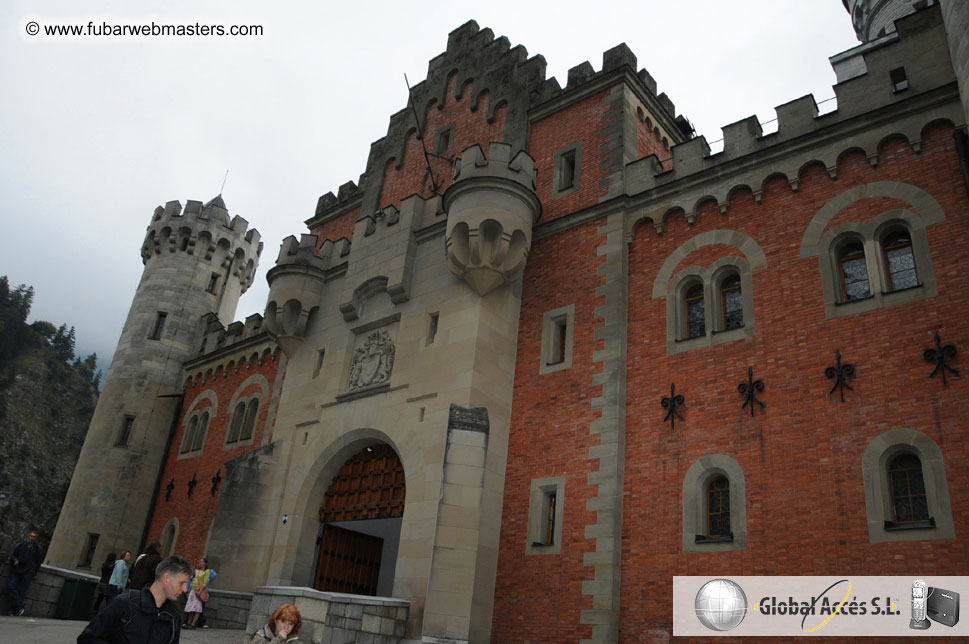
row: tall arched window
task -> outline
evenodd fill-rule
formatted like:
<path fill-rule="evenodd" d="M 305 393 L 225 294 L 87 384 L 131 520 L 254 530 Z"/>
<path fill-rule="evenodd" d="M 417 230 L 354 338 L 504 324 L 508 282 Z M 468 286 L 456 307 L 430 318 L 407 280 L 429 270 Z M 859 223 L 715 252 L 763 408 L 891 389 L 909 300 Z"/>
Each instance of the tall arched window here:
<path fill-rule="evenodd" d="M 703 286 L 702 282 L 688 287 L 685 296 L 686 324 L 686 337 L 689 338 L 701 337 L 705 335 L 705 311 Z"/>
<path fill-rule="evenodd" d="M 204 412 L 199 419 L 197 431 L 195 434 L 191 447 L 192 452 L 201 450 L 203 445 L 209 420 L 209 416 L 208 412 Z"/>
<path fill-rule="evenodd" d="M 911 237 L 906 230 L 894 230 L 883 237 L 881 243 L 885 258 L 885 267 L 887 275 L 887 286 L 890 292 L 918 286 L 918 280 Z"/>
<path fill-rule="evenodd" d="M 192 444 L 193 444 L 198 427 L 198 416 L 193 416 L 190 421 L 181 446 L 180 454 L 184 454 L 190 451 Z"/>
<path fill-rule="evenodd" d="M 740 276 L 734 273 L 729 275 L 722 280 L 720 286 L 721 322 L 721 330 L 735 329 L 744 326 L 743 305 Z"/>
<path fill-rule="evenodd" d="M 929 520 L 929 514 L 921 462 L 916 455 L 909 453 L 902 453 L 894 458 L 890 464 L 888 470 L 894 518 L 895 524 L 905 524 L 925 522 Z"/>
<path fill-rule="evenodd" d="M 711 480 L 707 487 L 707 536 L 712 538 L 717 537 L 726 537 L 731 534 L 730 521 L 729 483 L 727 478 L 721 474 Z"/>
<path fill-rule="evenodd" d="M 838 252 L 837 257 L 840 274 L 843 301 L 853 301 L 868 298 L 870 294 L 870 287 L 864 248 L 860 240 L 851 239 L 841 246 Z"/>
<path fill-rule="evenodd" d="M 249 404 L 242 432 L 240 436 L 240 440 L 247 440 L 252 438 L 255 422 L 258 414 L 259 404 L 257 399 L 252 399 Z"/>
<path fill-rule="evenodd" d="M 228 444 L 238 441 L 240 436 L 245 417 L 245 412 L 246 408 L 244 402 L 240 402 L 237 406 L 233 414 L 226 442 Z"/>

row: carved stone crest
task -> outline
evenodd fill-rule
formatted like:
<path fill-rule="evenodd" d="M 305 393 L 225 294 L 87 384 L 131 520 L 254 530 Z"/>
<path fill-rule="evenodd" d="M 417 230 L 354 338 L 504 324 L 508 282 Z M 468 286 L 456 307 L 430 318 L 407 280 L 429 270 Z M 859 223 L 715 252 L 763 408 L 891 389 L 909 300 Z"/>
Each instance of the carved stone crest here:
<path fill-rule="evenodd" d="M 389 381 L 394 364 L 396 347 L 387 329 L 382 329 L 370 333 L 363 345 L 355 349 L 349 371 L 348 390 L 380 384 Z"/>

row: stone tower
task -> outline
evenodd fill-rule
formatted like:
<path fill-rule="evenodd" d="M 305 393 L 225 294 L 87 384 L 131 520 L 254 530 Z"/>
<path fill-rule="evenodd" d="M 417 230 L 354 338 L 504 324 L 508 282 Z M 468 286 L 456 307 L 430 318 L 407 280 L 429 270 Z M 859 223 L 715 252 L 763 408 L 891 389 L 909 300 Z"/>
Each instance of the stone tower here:
<path fill-rule="evenodd" d="M 927 4 L 926 0 L 842 0 L 845 6 L 851 14 L 853 26 L 859 40 L 864 43 L 895 32 L 894 21 L 913 12 L 918 8 Z"/>
<path fill-rule="evenodd" d="M 155 209 L 141 252 L 145 266 L 112 361 L 48 551 L 47 564 L 65 568 L 95 568 L 107 552 L 137 551 L 147 537 L 143 533 L 154 502 L 158 477 L 166 456 L 181 402 L 184 363 L 192 355 L 201 316 L 214 311 L 222 321 L 232 321 L 240 295 L 251 285 L 262 248 L 259 233 L 239 216 L 230 218 L 220 194 L 206 204 L 188 200 L 184 212 L 177 200 Z"/>

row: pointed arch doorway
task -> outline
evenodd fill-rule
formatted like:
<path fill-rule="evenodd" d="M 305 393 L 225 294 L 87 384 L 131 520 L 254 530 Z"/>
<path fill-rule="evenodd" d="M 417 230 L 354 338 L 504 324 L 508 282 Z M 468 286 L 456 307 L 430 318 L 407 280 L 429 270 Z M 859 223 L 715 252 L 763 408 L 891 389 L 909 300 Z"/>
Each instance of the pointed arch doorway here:
<path fill-rule="evenodd" d="M 403 466 L 396 452 L 387 444 L 377 443 L 365 447 L 345 462 L 326 491 L 320 511 L 321 528 L 314 586 L 318 590 L 365 595 L 391 596 L 406 489 Z"/>

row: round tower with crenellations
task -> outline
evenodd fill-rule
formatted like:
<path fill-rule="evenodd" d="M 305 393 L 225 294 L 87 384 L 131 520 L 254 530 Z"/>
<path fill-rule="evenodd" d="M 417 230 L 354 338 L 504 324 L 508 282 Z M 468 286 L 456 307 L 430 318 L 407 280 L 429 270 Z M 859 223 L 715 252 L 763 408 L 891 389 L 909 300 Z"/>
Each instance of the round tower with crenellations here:
<path fill-rule="evenodd" d="M 851 15 L 853 26 L 859 40 L 865 43 L 895 32 L 894 21 L 913 12 L 920 6 L 927 4 L 927 0 L 841 0 Z"/>
<path fill-rule="evenodd" d="M 47 554 L 47 564 L 70 569 L 94 569 L 108 552 L 139 551 L 146 537 L 143 533 L 151 510 L 159 476 L 180 407 L 185 362 L 191 357 L 202 315 L 215 312 L 224 323 L 233 319 L 240 295 L 252 284 L 262 246 L 259 233 L 239 216 L 230 218 L 221 194 L 206 203 L 187 201 L 184 211 L 176 200 L 155 209 L 141 251 L 144 268 L 118 343 Z"/>

